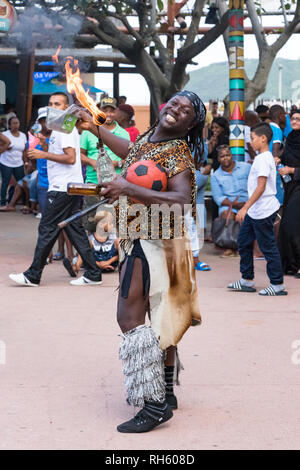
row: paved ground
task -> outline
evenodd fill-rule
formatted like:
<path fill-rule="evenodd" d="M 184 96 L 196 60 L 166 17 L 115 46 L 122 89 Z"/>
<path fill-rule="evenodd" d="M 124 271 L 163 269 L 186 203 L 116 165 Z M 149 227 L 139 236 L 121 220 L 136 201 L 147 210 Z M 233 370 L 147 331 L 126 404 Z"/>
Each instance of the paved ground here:
<path fill-rule="evenodd" d="M 289 294 L 287 298 L 262 298 L 255 294 L 228 293 L 224 287 L 229 281 L 238 279 L 238 259 L 220 259 L 217 251 L 210 245 L 204 249 L 201 258 L 211 264 L 213 271 L 197 273 L 203 325 L 189 330 L 180 344 L 180 355 L 185 368 L 181 376 L 181 386 L 175 390 L 180 404 L 173 419 L 150 434 L 128 435 L 116 433 L 116 426 L 133 415 L 132 408 L 126 405 L 120 365 L 118 358 L 119 332 L 115 317 L 117 274 L 106 275 L 102 286 L 74 287 L 69 285 L 69 279 L 60 261 L 45 268 L 41 286 L 36 289 L 13 285 L 8 278 L 9 272 L 22 272 L 31 263 L 38 222 L 34 217 L 17 214 L 1 214 L 0 221 L 0 440 L 0 449 L 247 449 L 300 449 L 300 403 L 299 398 L 300 366 L 292 363 L 292 343 L 300 338 L 300 281 L 293 278 L 285 279 Z M 265 261 L 256 261 L 257 286 L 266 286 Z M 6 363 L 2 352 L 5 345 Z"/>

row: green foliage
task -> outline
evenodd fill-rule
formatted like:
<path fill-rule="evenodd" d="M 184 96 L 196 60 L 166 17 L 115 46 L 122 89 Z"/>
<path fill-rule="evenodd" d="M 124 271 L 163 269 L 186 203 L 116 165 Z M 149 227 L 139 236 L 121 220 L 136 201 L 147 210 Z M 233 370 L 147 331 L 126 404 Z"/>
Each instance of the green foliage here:
<path fill-rule="evenodd" d="M 263 7 L 262 4 L 262 0 L 255 0 L 254 2 L 256 7 L 256 11 L 259 16 L 260 16 L 266 11 Z M 246 9 L 246 4 L 245 7 Z"/>
<path fill-rule="evenodd" d="M 164 7 L 163 1 L 161 0 L 157 0 L 157 4 L 159 11 L 162 11 Z"/>
<path fill-rule="evenodd" d="M 85 12 L 90 7 L 94 8 L 99 11 L 107 10 L 109 9 L 121 15 L 129 15 L 141 6 L 142 2 L 138 0 L 66 0 L 46 0 L 42 1 L 26 0 L 10 0 L 10 3 L 16 7 L 17 9 L 21 7 L 27 7 L 35 5 L 39 5 L 46 9 L 51 10 L 58 7 L 61 7 L 65 10 L 81 12 Z M 164 8 L 163 0 L 157 0 L 157 11 L 162 11 Z M 144 3 L 149 12 L 151 8 L 151 4 L 150 0 L 146 0 Z M 172 4 L 173 0 L 169 0 L 170 4 Z"/>
<path fill-rule="evenodd" d="M 290 11 L 292 7 L 292 6 L 296 4 L 296 0 L 287 0 L 289 1 L 284 0 L 284 8 L 286 11 Z M 282 7 L 280 4 L 280 8 L 282 11 Z"/>
<path fill-rule="evenodd" d="M 259 16 L 264 15 L 262 14 L 266 12 L 266 10 L 263 6 L 263 0 L 256 0 L 254 1 L 256 8 L 257 13 Z M 296 4 L 296 0 L 284 0 L 284 8 L 286 11 L 290 11 L 292 7 L 292 6 Z M 277 10 L 282 10 L 282 8 L 281 1 L 277 0 L 277 2 L 274 2 L 274 9 L 275 11 L 277 7 L 279 9 Z"/>

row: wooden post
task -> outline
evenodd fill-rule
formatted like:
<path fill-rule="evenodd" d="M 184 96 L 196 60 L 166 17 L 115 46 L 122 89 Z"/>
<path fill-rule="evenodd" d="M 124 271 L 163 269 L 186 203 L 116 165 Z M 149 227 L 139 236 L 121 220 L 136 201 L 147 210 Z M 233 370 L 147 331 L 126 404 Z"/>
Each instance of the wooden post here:
<path fill-rule="evenodd" d="M 244 0 L 230 0 L 229 3 L 229 91 L 229 123 L 230 133 L 229 140 L 232 153 L 235 160 L 240 161 L 244 161 L 244 121 L 245 117 L 244 100 Z"/>
<path fill-rule="evenodd" d="M 16 104 L 16 112 L 18 117 L 20 121 L 20 131 L 26 132 L 30 122 L 32 110 L 32 95 L 33 81 L 34 63 L 35 57 L 33 43 L 30 48 L 20 48 L 18 71 L 18 84 Z"/>
<path fill-rule="evenodd" d="M 168 0 L 167 10 L 168 18 L 168 27 L 170 28 L 174 28 L 174 22 L 175 18 L 179 13 L 181 9 L 187 2 L 187 0 L 183 0 L 177 4 L 175 0 L 172 1 Z M 168 35 L 167 33 L 167 47 L 169 51 L 170 56 L 173 60 L 174 57 L 174 53 L 175 43 L 174 37 L 175 37 L 173 33 L 169 33 Z"/>
<path fill-rule="evenodd" d="M 113 66 L 113 95 L 114 97 L 117 101 L 118 102 L 120 90 L 119 89 L 119 65 L 118 63 L 114 63 Z"/>

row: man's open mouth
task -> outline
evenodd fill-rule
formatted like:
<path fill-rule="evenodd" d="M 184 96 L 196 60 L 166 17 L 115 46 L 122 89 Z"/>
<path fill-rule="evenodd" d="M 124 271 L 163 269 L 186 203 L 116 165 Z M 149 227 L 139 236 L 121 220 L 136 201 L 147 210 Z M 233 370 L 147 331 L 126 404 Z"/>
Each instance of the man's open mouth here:
<path fill-rule="evenodd" d="M 176 121 L 176 119 L 171 115 L 167 113 L 165 117 L 167 122 L 171 124 L 175 123 Z"/>

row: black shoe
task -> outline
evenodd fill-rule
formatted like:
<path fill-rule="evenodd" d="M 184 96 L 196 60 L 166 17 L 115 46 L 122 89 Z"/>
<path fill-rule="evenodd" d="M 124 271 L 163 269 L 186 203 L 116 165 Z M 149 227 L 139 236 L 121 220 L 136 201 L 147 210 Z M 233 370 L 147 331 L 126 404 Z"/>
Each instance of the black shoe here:
<path fill-rule="evenodd" d="M 166 397 L 165 399 L 167 403 L 170 407 L 172 409 L 176 410 L 178 407 L 177 399 L 175 395 L 173 394 L 171 395 L 166 395 Z"/>
<path fill-rule="evenodd" d="M 72 265 L 69 259 L 65 257 L 63 260 L 63 265 L 68 272 L 71 277 L 75 278 L 77 277 L 76 273 L 73 269 Z"/>
<path fill-rule="evenodd" d="M 138 412 L 136 416 L 130 420 L 121 424 L 117 428 L 117 430 L 122 433 L 142 433 L 150 431 L 159 425 L 169 420 L 173 416 L 173 412 L 168 405 L 164 413 L 161 417 L 156 419 L 150 416 L 144 408 Z"/>

